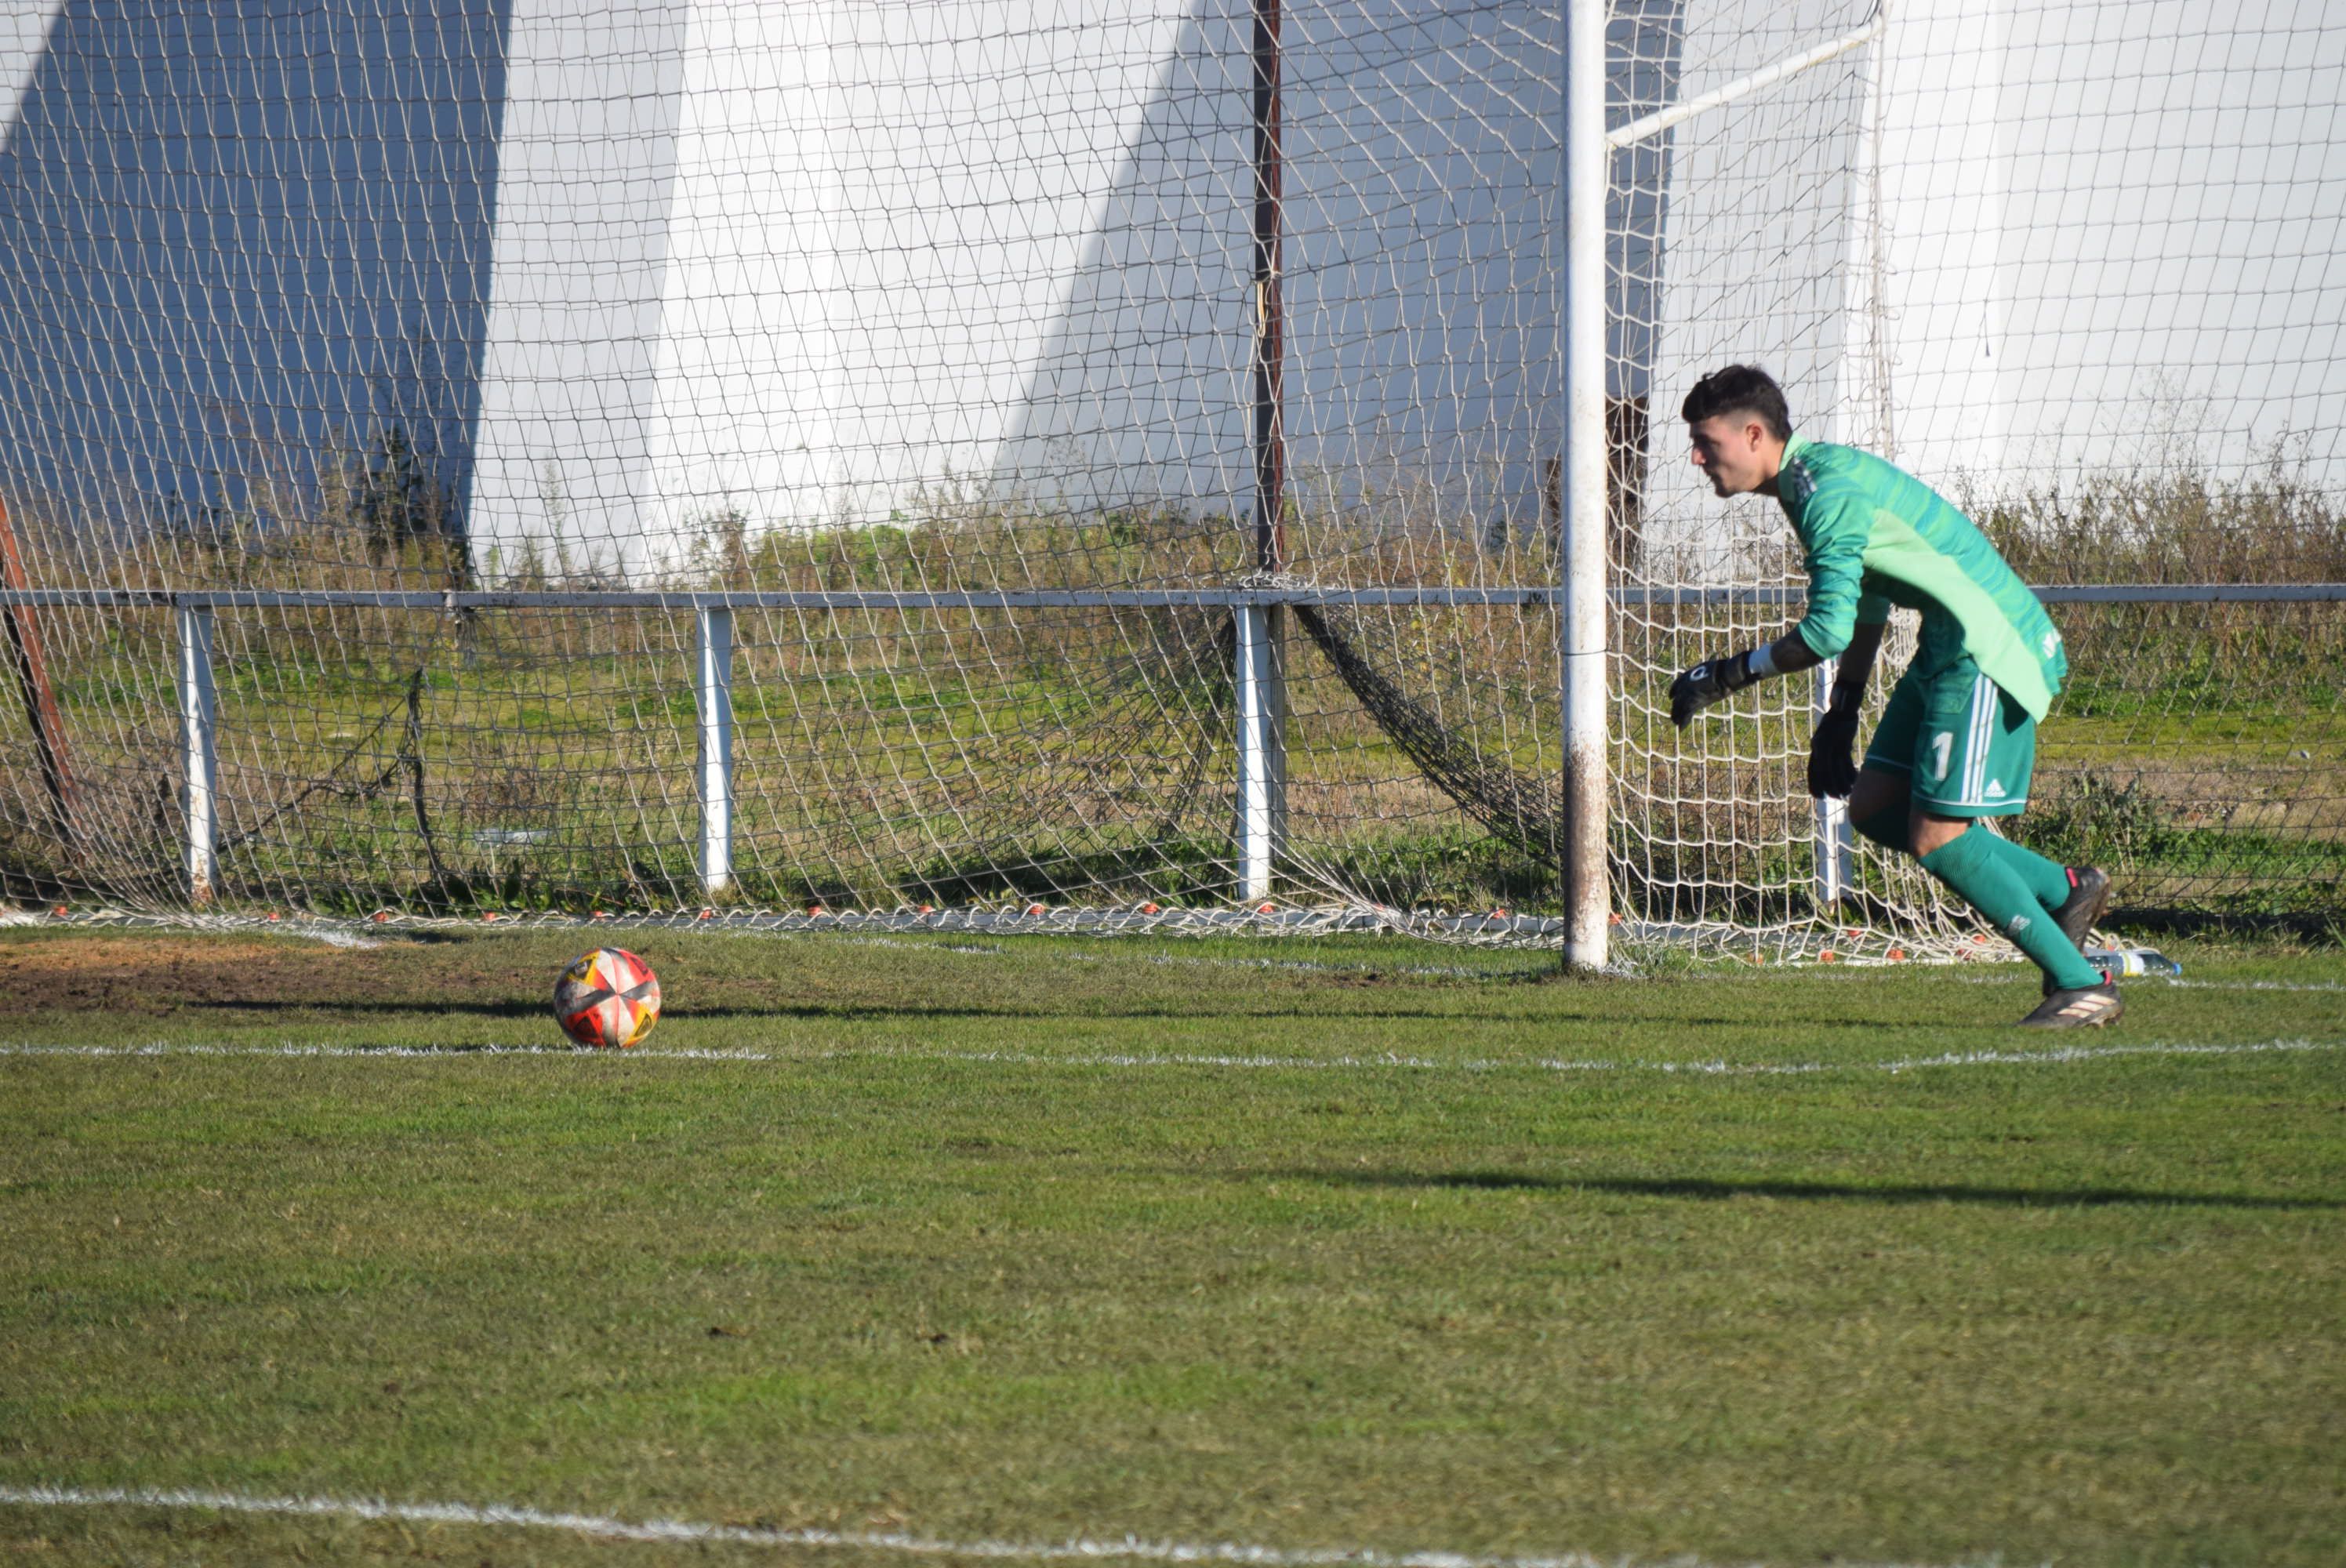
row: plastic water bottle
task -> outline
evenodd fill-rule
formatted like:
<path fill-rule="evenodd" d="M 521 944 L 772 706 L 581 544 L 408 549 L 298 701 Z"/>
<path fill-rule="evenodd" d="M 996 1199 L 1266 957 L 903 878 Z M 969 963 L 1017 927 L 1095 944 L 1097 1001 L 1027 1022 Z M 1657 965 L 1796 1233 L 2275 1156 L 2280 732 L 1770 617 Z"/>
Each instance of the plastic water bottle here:
<path fill-rule="evenodd" d="M 2105 970 L 2114 978 L 2147 975 L 2163 976 L 2179 976 L 2182 972 L 2182 964 L 2152 949 L 2142 947 L 2087 948 L 2085 953 L 2087 962 Z"/>

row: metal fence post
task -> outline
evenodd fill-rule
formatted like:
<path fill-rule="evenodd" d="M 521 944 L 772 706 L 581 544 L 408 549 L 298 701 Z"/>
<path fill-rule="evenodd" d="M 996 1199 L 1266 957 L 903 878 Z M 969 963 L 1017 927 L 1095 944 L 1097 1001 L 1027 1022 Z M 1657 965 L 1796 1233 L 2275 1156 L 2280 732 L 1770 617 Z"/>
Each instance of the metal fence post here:
<path fill-rule="evenodd" d="M 1276 861 L 1283 851 L 1287 830 L 1283 610 L 1272 606 L 1241 606 L 1234 610 L 1236 633 L 1235 677 L 1238 718 L 1239 769 L 1235 832 L 1239 852 L 1241 896 L 1251 902 L 1270 897 Z"/>
<path fill-rule="evenodd" d="M 216 697 L 211 658 L 213 612 L 209 605 L 182 603 L 176 607 L 178 654 L 178 689 L 183 739 L 184 866 L 191 903 L 208 903 L 213 895 L 216 870 L 214 849 L 217 832 Z"/>
<path fill-rule="evenodd" d="M 732 677 L 733 611 L 726 607 L 701 607 L 698 612 L 698 659 L 696 688 L 699 736 L 698 787 L 701 814 L 699 868 L 704 892 L 712 898 L 722 894 L 731 886 L 732 771 Z"/>
<path fill-rule="evenodd" d="M 1822 796 L 1815 801 L 1815 899 L 1820 911 L 1836 907 L 1854 882 L 1852 844 L 1846 799 Z M 1814 668 L 1811 686 L 1812 719 L 1821 720 L 1830 706 L 1831 686 L 1836 675 L 1838 659 L 1828 659 Z"/>

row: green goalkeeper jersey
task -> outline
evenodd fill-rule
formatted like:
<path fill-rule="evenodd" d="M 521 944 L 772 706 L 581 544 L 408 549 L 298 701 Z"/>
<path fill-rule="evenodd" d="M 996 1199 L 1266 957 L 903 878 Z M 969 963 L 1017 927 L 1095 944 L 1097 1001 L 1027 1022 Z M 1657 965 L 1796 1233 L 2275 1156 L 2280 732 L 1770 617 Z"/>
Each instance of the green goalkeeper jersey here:
<path fill-rule="evenodd" d="M 1972 522 L 1932 489 L 1886 461 L 1851 447 L 1808 440 L 1795 433 L 1787 443 L 1778 482 L 1779 499 L 1802 547 L 1810 585 L 1806 614 L 1796 628 L 1804 643 L 1820 657 L 1835 657 L 1850 643 L 1855 626 L 1881 624 L 1893 605 L 1922 612 L 1917 666 L 1928 673 L 1968 653 L 1984 675 L 2041 721 L 2067 669 L 2060 635 L 2036 597 Z"/>

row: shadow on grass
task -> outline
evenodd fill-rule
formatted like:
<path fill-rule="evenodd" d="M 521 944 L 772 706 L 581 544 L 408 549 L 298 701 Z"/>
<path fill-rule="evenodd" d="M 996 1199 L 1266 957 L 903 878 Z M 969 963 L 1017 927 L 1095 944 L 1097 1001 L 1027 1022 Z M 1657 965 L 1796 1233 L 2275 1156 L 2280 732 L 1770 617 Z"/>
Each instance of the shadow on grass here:
<path fill-rule="evenodd" d="M 392 1013 L 422 1016 L 458 1016 L 498 1020 L 536 1020 L 551 1016 L 550 1003 L 542 1000 L 405 1002 L 372 999 L 358 1003 L 337 1000 L 262 999 L 213 999 L 183 1003 L 191 1011 L 272 1013 L 350 1012 L 372 1018 Z M 662 1018 L 728 1021 L 778 1020 L 843 1021 L 895 1018 L 1042 1018 L 1076 1015 L 984 1007 L 866 1007 L 851 1004 L 800 1005 L 664 1007 Z"/>
<path fill-rule="evenodd" d="M 1894 1205 L 1946 1202 L 2029 1207 L 2114 1206 L 2235 1207 L 2290 1211 L 2346 1211 L 2346 1200 L 2105 1187 L 2036 1188 L 1946 1184 L 1858 1185 L 1846 1183 L 1699 1178 L 1566 1177 L 1492 1171 L 1331 1170 L 1280 1171 L 1279 1177 L 1369 1186 L 1564 1192 L 1591 1191 L 1663 1198 L 1707 1200 L 1760 1197 L 1791 1200 L 1851 1200 Z"/>
<path fill-rule="evenodd" d="M 1462 1025 L 1506 1023 L 1564 1027 L 1586 1024 L 1617 1030 L 1625 1019 L 1596 1012 L 1343 1005 L 1341 999 L 1359 992 L 1338 990 L 1321 1005 L 1268 999 L 1252 1006 L 1219 998 L 1209 1004 L 1175 1003 L 1090 1008 L 1070 1006 L 900 1003 L 845 1001 L 812 1003 L 664 1005 L 663 1017 L 672 1020 L 862 1023 L 964 1019 L 1082 1023 L 1146 1021 L 1182 1023 L 1290 1019 L 1340 1024 L 1425 1022 Z M 536 1019 L 548 1015 L 549 1003 L 534 996 L 490 1000 L 374 998 L 202 997 L 178 1001 L 177 1011 L 260 1014 L 348 1013 L 367 1022 L 390 1014 L 511 1020 Z M 1949 1024 L 1926 1019 L 1892 1020 L 1854 1016 L 1802 1021 L 1811 1035 L 1862 1032 L 1870 1041 L 1902 1032 L 1944 1033 Z M 1724 1015 L 1642 1017 L 1629 1022 L 1677 1030 L 1751 1027 L 1754 1020 Z M 1538 1063 L 1527 1054 L 1521 1065 L 1534 1068 Z"/>
<path fill-rule="evenodd" d="M 1599 1022 L 1595 1015 L 1537 1013 L 1465 1013 L 1456 1009 L 1276 1005 L 1157 1005 L 1097 1008 L 952 1004 L 842 1003 L 663 1006 L 668 1019 L 870 1022 L 892 1020 L 984 1019 L 1078 1023 L 1127 1020 L 1196 1022 L 1207 1020 L 1324 1019 L 1334 1022 L 1425 1021 L 1441 1022 Z M 183 1001 L 177 1006 L 189 1011 L 263 1013 L 349 1012 L 372 1018 L 386 1014 L 520 1019 L 545 1016 L 551 1004 L 535 997 L 487 1001 L 266 997 L 237 998 L 210 997 Z M 1887 1027 L 1937 1028 L 1923 1022 L 1906 1025 L 1862 1019 L 1837 1025 L 1876 1033 Z M 1733 1026 L 1749 1022 L 1723 1017 L 1667 1021 L 1676 1027 Z"/>

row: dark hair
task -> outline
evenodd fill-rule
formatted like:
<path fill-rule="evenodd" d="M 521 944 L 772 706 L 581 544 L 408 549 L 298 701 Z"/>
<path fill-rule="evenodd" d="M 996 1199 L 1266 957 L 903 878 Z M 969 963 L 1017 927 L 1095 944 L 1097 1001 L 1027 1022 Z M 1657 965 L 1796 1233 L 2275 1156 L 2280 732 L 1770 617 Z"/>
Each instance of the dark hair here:
<path fill-rule="evenodd" d="M 1723 414 L 1746 413 L 1756 415 L 1778 441 L 1789 440 L 1791 431 L 1788 404 L 1781 388 L 1766 372 L 1753 365 L 1734 364 L 1714 372 L 1699 380 L 1683 402 L 1681 416 L 1688 424 Z"/>

